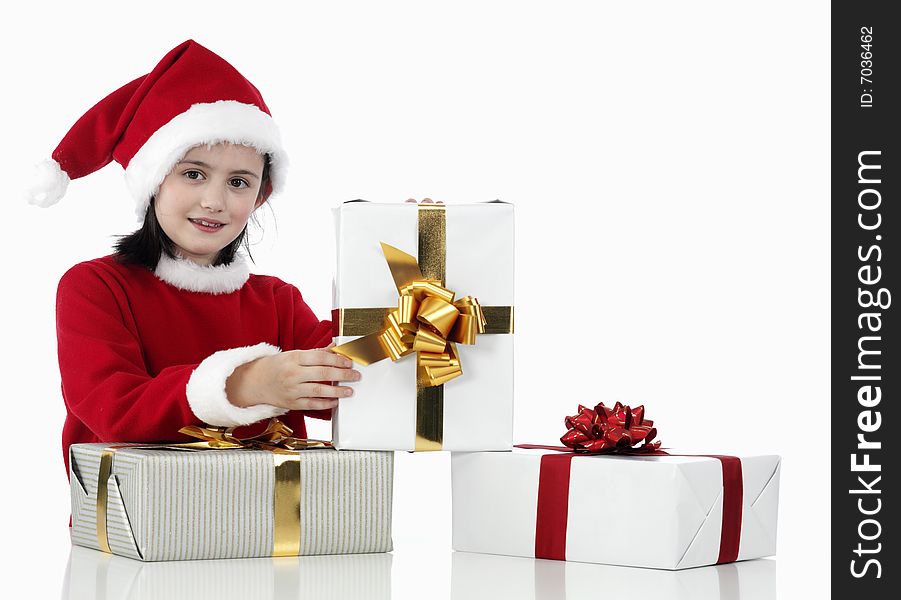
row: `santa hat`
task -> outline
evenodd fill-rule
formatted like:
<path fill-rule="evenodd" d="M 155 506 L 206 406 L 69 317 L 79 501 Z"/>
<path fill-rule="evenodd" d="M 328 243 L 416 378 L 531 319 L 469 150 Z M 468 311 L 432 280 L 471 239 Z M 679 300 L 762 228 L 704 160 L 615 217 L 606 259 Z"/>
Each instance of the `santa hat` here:
<path fill-rule="evenodd" d="M 37 180 L 28 193 L 29 203 L 44 207 L 53 205 L 63 196 L 70 180 L 79 178 L 98 170 L 114 160 L 124 167 L 127 185 L 137 204 L 138 219 L 142 221 L 151 198 L 172 168 L 193 145 L 227 142 L 251 146 L 270 158 L 270 194 L 283 190 L 287 166 L 287 158 L 282 147 L 279 131 L 259 91 L 231 65 L 219 56 L 192 40 L 187 40 L 169 52 L 151 72 L 136 79 L 113 92 L 86 112 L 68 132 L 53 152 L 51 158 L 37 165 Z"/>

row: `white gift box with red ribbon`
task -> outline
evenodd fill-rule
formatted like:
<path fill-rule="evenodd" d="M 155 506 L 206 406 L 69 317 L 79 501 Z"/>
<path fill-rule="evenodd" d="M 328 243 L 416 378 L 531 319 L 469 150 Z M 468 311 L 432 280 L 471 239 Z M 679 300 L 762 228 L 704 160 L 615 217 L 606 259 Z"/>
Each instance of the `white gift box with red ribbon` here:
<path fill-rule="evenodd" d="M 723 479 L 727 463 L 713 456 L 578 455 L 550 450 L 517 448 L 508 453 L 480 452 L 452 454 L 453 542 L 454 550 L 665 569 L 679 569 L 775 555 L 780 461 L 778 456 L 725 457 L 739 476 L 737 487 L 732 474 Z"/>

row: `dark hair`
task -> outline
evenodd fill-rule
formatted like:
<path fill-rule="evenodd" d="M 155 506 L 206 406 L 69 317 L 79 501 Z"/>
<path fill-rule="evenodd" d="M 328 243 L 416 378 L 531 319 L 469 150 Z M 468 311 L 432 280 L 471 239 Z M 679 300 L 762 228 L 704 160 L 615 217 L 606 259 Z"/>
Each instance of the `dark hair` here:
<path fill-rule="evenodd" d="M 151 270 L 155 270 L 163 253 L 175 259 L 174 244 L 160 225 L 155 213 L 155 197 L 151 197 L 141 228 L 130 234 L 115 236 L 119 238 L 114 245 L 115 250 L 114 257 L 117 262 L 124 264 L 135 264 L 142 265 Z M 243 246 L 252 262 L 247 234 L 247 225 L 231 243 L 220 250 L 216 258 L 211 264 L 215 266 L 230 264 L 234 259 L 239 248 Z M 264 163 L 260 186 L 260 194 L 271 192 L 270 175 L 270 159 L 268 154 L 264 154 Z M 255 213 L 251 213 L 251 218 L 257 226 Z"/>

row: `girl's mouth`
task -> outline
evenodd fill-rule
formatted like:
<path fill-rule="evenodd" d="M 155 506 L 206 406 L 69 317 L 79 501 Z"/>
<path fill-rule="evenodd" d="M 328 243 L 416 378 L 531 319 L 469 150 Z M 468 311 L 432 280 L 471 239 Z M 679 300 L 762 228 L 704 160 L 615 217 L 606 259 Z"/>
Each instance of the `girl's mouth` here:
<path fill-rule="evenodd" d="M 225 224 L 206 221 L 202 219 L 189 219 L 190 222 L 198 229 L 205 232 L 215 232 L 222 228 Z"/>

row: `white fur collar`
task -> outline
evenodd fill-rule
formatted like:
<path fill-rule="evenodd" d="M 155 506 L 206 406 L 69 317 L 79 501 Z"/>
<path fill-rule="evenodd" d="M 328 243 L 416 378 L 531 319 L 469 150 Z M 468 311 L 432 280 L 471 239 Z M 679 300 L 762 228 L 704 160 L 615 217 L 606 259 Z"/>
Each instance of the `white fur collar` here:
<path fill-rule="evenodd" d="M 250 274 L 248 265 L 244 256 L 240 252 L 230 264 L 215 266 L 204 266 L 179 256 L 174 260 L 162 252 L 155 272 L 156 276 L 163 281 L 183 290 L 195 292 L 205 292 L 213 294 L 224 294 L 233 292 L 241 288 L 248 279 Z"/>

